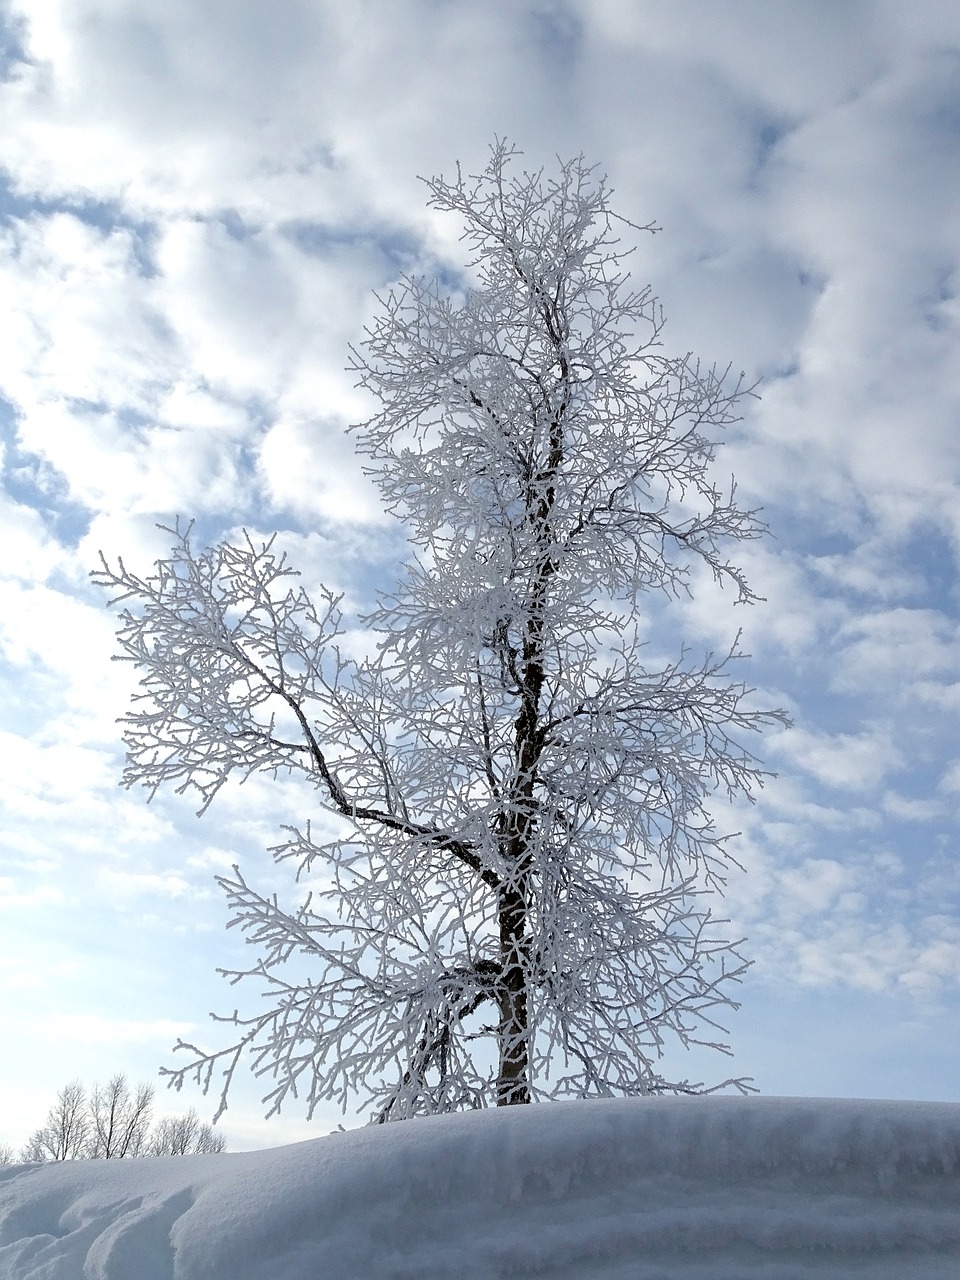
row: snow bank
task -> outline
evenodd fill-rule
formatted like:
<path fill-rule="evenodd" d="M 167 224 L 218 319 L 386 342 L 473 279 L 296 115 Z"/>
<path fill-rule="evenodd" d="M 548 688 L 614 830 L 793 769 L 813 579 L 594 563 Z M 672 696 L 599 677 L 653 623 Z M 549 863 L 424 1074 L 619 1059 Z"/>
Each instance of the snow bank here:
<path fill-rule="evenodd" d="M 871 1280 L 957 1280 L 960 1275 L 960 1105 L 838 1100 L 713 1097 L 568 1103 L 439 1117 L 336 1134 L 276 1150 L 222 1155 L 0 1168 L 0 1277 L 4 1280 L 455 1280 L 561 1280 L 791 1280 L 795 1277 L 862 1277 Z"/>

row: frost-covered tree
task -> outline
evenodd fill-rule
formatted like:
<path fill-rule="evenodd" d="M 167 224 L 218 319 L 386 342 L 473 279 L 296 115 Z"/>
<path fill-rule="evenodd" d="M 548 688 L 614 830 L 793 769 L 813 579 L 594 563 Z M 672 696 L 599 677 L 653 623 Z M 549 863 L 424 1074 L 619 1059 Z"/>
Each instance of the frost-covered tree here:
<path fill-rule="evenodd" d="M 747 794 L 763 777 L 745 739 L 781 714 L 757 710 L 733 669 L 738 652 L 694 658 L 684 647 L 663 659 L 646 642 L 652 599 L 683 595 L 700 565 L 744 604 L 755 598 L 728 547 L 761 534 L 762 525 L 712 473 L 717 443 L 749 387 L 661 348 L 662 313 L 650 290 L 630 288 L 607 185 L 579 158 L 550 175 L 522 172 L 511 148 L 497 144 L 482 175 L 428 182 L 431 206 L 459 217 L 471 259 L 459 290 L 419 276 L 400 279 L 353 357 L 359 382 L 380 406 L 355 436 L 388 509 L 406 521 L 412 551 L 400 583 L 364 618 L 373 657 L 350 656 L 339 640 L 348 625 L 331 593 L 311 602 L 274 546 L 248 537 L 200 551 L 178 526 L 172 553 L 147 578 L 105 560 L 97 578 L 122 602 L 122 654 L 142 671 L 142 694 L 126 718 L 127 784 L 198 792 L 203 812 L 230 776 L 295 773 L 311 782 L 322 821 L 292 829 L 274 853 L 312 883 L 311 896 L 290 911 L 249 884 L 238 869 L 221 880 L 236 924 L 260 954 L 250 969 L 227 974 L 263 987 L 260 1009 L 222 1019 L 237 1029 L 229 1047 L 198 1049 L 173 1078 L 222 1079 L 221 1109 L 241 1057 L 274 1080 L 266 1099 L 276 1111 L 292 1090 L 308 1104 L 366 1096 L 378 1119 L 536 1099 L 699 1090 L 657 1070 L 668 1038 L 726 1049 L 717 1020 L 746 964 L 703 896 L 722 889 L 732 853 L 712 814 L 717 800 Z"/>

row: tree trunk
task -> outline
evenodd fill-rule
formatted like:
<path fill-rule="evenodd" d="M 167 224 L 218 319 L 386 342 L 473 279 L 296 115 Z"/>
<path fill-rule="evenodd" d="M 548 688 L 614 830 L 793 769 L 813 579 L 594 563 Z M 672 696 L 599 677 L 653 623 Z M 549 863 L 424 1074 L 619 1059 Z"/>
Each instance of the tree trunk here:
<path fill-rule="evenodd" d="M 531 1102 L 530 1082 L 528 1007 L 526 980 L 522 958 L 526 920 L 526 905 L 522 893 L 514 888 L 503 891 L 499 905 L 500 943 L 502 974 L 499 995 L 500 1020 L 498 1033 L 499 1053 L 499 1068 L 497 1084 L 497 1106 L 524 1104 Z"/>

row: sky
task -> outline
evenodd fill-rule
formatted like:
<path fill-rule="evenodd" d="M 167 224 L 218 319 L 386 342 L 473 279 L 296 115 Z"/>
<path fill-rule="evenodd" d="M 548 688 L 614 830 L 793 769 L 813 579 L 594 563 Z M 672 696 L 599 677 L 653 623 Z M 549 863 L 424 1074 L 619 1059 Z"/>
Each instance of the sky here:
<path fill-rule="evenodd" d="M 630 272 L 659 295 L 667 318 L 663 344 L 763 380 L 719 460 L 772 531 L 740 556 L 764 602 L 745 614 L 703 585 L 673 616 L 691 647 L 720 650 L 742 626 L 751 685 L 794 717 L 793 729 L 768 733 L 761 753 L 776 777 L 728 818 L 743 869 L 720 906 L 754 962 L 728 1025 L 734 1059 L 670 1057 L 669 1068 L 707 1080 L 749 1074 L 764 1094 L 960 1100 L 960 863 L 959 859 L 960 551 L 960 8 L 942 0 L 416 0 L 284 0 L 0 0 L 0 873 L 0 1142 L 20 1146 L 67 1080 L 155 1079 L 178 1036 L 215 1036 L 207 1015 L 243 1000 L 215 971 L 248 960 L 213 878 L 236 862 L 259 888 L 292 891 L 265 851 L 316 802 L 293 783 L 260 778 L 224 792 L 200 821 L 189 798 L 121 790 L 121 717 L 136 683 L 130 668 L 113 662 L 115 621 L 88 577 L 101 551 L 144 571 L 170 547 L 158 524 L 194 518 L 199 541 L 274 530 L 309 584 L 324 581 L 359 609 L 394 577 L 403 532 L 383 513 L 343 431 L 373 408 L 344 367 L 382 292 L 404 271 L 456 274 L 464 261 L 454 225 L 426 207 L 422 176 L 482 168 L 494 137 L 509 137 L 534 169 L 582 153 L 610 177 L 617 212 L 663 230 L 638 240 Z M 356 1121 L 333 1110 L 262 1119 L 264 1084 L 244 1077 L 222 1123 L 231 1150 L 280 1144 Z M 159 1109 L 213 1111 L 197 1088 L 168 1096 L 158 1081 Z"/>

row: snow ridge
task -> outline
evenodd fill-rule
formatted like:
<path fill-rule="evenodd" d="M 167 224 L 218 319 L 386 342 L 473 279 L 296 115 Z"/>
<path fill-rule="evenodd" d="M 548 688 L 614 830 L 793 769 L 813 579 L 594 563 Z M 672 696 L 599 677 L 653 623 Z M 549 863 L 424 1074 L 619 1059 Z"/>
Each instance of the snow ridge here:
<path fill-rule="evenodd" d="M 790 1280 L 861 1277 L 877 1280 L 955 1280 L 960 1273 L 960 1105 L 849 1100 L 710 1097 L 614 1100 L 553 1104 L 434 1117 L 336 1134 L 280 1149 L 229 1155 L 84 1162 L 7 1168 L 0 1186 L 0 1277 L 4 1280 L 369 1280 L 523 1280 Z"/>

